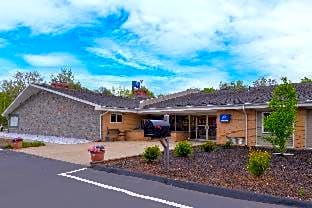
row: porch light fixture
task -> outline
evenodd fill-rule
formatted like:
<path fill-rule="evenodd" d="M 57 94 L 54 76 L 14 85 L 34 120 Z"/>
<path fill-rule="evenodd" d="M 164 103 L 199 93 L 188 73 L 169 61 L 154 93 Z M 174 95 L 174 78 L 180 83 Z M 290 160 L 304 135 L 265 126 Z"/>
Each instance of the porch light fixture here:
<path fill-rule="evenodd" d="M 190 108 L 194 106 L 191 105 L 187 105 L 186 108 Z"/>
<path fill-rule="evenodd" d="M 247 102 L 243 104 L 247 105 L 250 105 L 252 103 L 249 102 Z"/>

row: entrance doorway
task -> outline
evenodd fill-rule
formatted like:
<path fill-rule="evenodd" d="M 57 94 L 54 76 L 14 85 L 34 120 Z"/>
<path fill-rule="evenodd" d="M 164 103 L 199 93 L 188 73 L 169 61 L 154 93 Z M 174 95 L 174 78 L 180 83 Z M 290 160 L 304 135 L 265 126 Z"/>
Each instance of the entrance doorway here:
<path fill-rule="evenodd" d="M 216 121 L 217 117 L 216 116 L 206 115 L 201 115 L 199 116 L 191 116 L 190 128 L 191 132 L 190 131 L 191 139 L 204 140 L 215 140 L 216 138 Z"/>

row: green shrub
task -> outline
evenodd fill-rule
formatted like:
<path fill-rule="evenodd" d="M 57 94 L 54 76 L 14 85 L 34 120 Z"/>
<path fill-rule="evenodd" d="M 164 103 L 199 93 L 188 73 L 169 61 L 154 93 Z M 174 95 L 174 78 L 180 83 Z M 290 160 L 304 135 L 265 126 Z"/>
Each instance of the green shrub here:
<path fill-rule="evenodd" d="M 175 156 L 180 157 L 185 157 L 191 154 L 193 150 L 192 145 L 190 142 L 186 141 L 183 141 L 179 142 L 176 146 L 174 150 Z"/>
<path fill-rule="evenodd" d="M 155 145 L 156 146 L 147 147 L 144 152 L 143 154 L 143 158 L 147 161 L 150 162 L 155 160 L 160 156 L 161 152 L 159 146 Z"/>
<path fill-rule="evenodd" d="M 3 146 L 3 149 L 12 149 L 12 146 L 10 144 L 5 144 L 7 145 Z"/>
<path fill-rule="evenodd" d="M 22 146 L 23 148 L 34 147 L 45 146 L 45 144 L 43 142 L 39 141 L 33 141 L 29 142 L 27 141 L 23 141 Z"/>
<path fill-rule="evenodd" d="M 227 141 L 225 144 L 224 143 L 222 147 L 225 149 L 231 149 L 233 147 L 233 143 L 231 141 Z"/>
<path fill-rule="evenodd" d="M 306 192 L 304 187 L 299 187 L 298 192 L 298 194 L 300 198 L 304 198 L 306 194 Z"/>
<path fill-rule="evenodd" d="M 212 141 L 209 141 L 205 142 L 205 143 L 201 145 L 201 149 L 206 152 L 211 152 L 215 150 L 216 148 L 216 144 Z"/>
<path fill-rule="evenodd" d="M 249 154 L 248 165 L 247 163 L 247 168 L 250 173 L 255 176 L 261 176 L 269 167 L 271 159 L 271 155 L 267 152 L 259 151 L 251 151 Z"/>

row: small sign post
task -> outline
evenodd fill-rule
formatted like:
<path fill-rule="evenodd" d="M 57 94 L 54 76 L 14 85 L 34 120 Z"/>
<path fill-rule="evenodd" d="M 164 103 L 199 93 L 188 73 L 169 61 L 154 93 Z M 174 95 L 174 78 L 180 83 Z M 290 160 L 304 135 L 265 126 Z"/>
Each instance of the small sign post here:
<path fill-rule="evenodd" d="M 162 138 L 160 141 L 164 149 L 164 162 L 165 170 L 168 171 L 169 169 L 169 137 L 165 137 L 167 138 Z"/>

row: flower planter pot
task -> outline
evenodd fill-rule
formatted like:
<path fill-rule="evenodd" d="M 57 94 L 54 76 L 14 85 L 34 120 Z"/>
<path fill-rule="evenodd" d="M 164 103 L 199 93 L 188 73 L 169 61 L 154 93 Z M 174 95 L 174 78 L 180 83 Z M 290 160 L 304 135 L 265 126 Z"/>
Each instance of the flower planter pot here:
<path fill-rule="evenodd" d="M 12 142 L 11 145 L 13 149 L 21 149 L 22 147 L 23 141 L 18 141 L 16 142 Z"/>
<path fill-rule="evenodd" d="M 106 152 L 98 152 L 96 153 L 90 153 L 91 155 L 91 161 L 94 162 L 99 162 L 104 161 L 104 153 Z"/>

